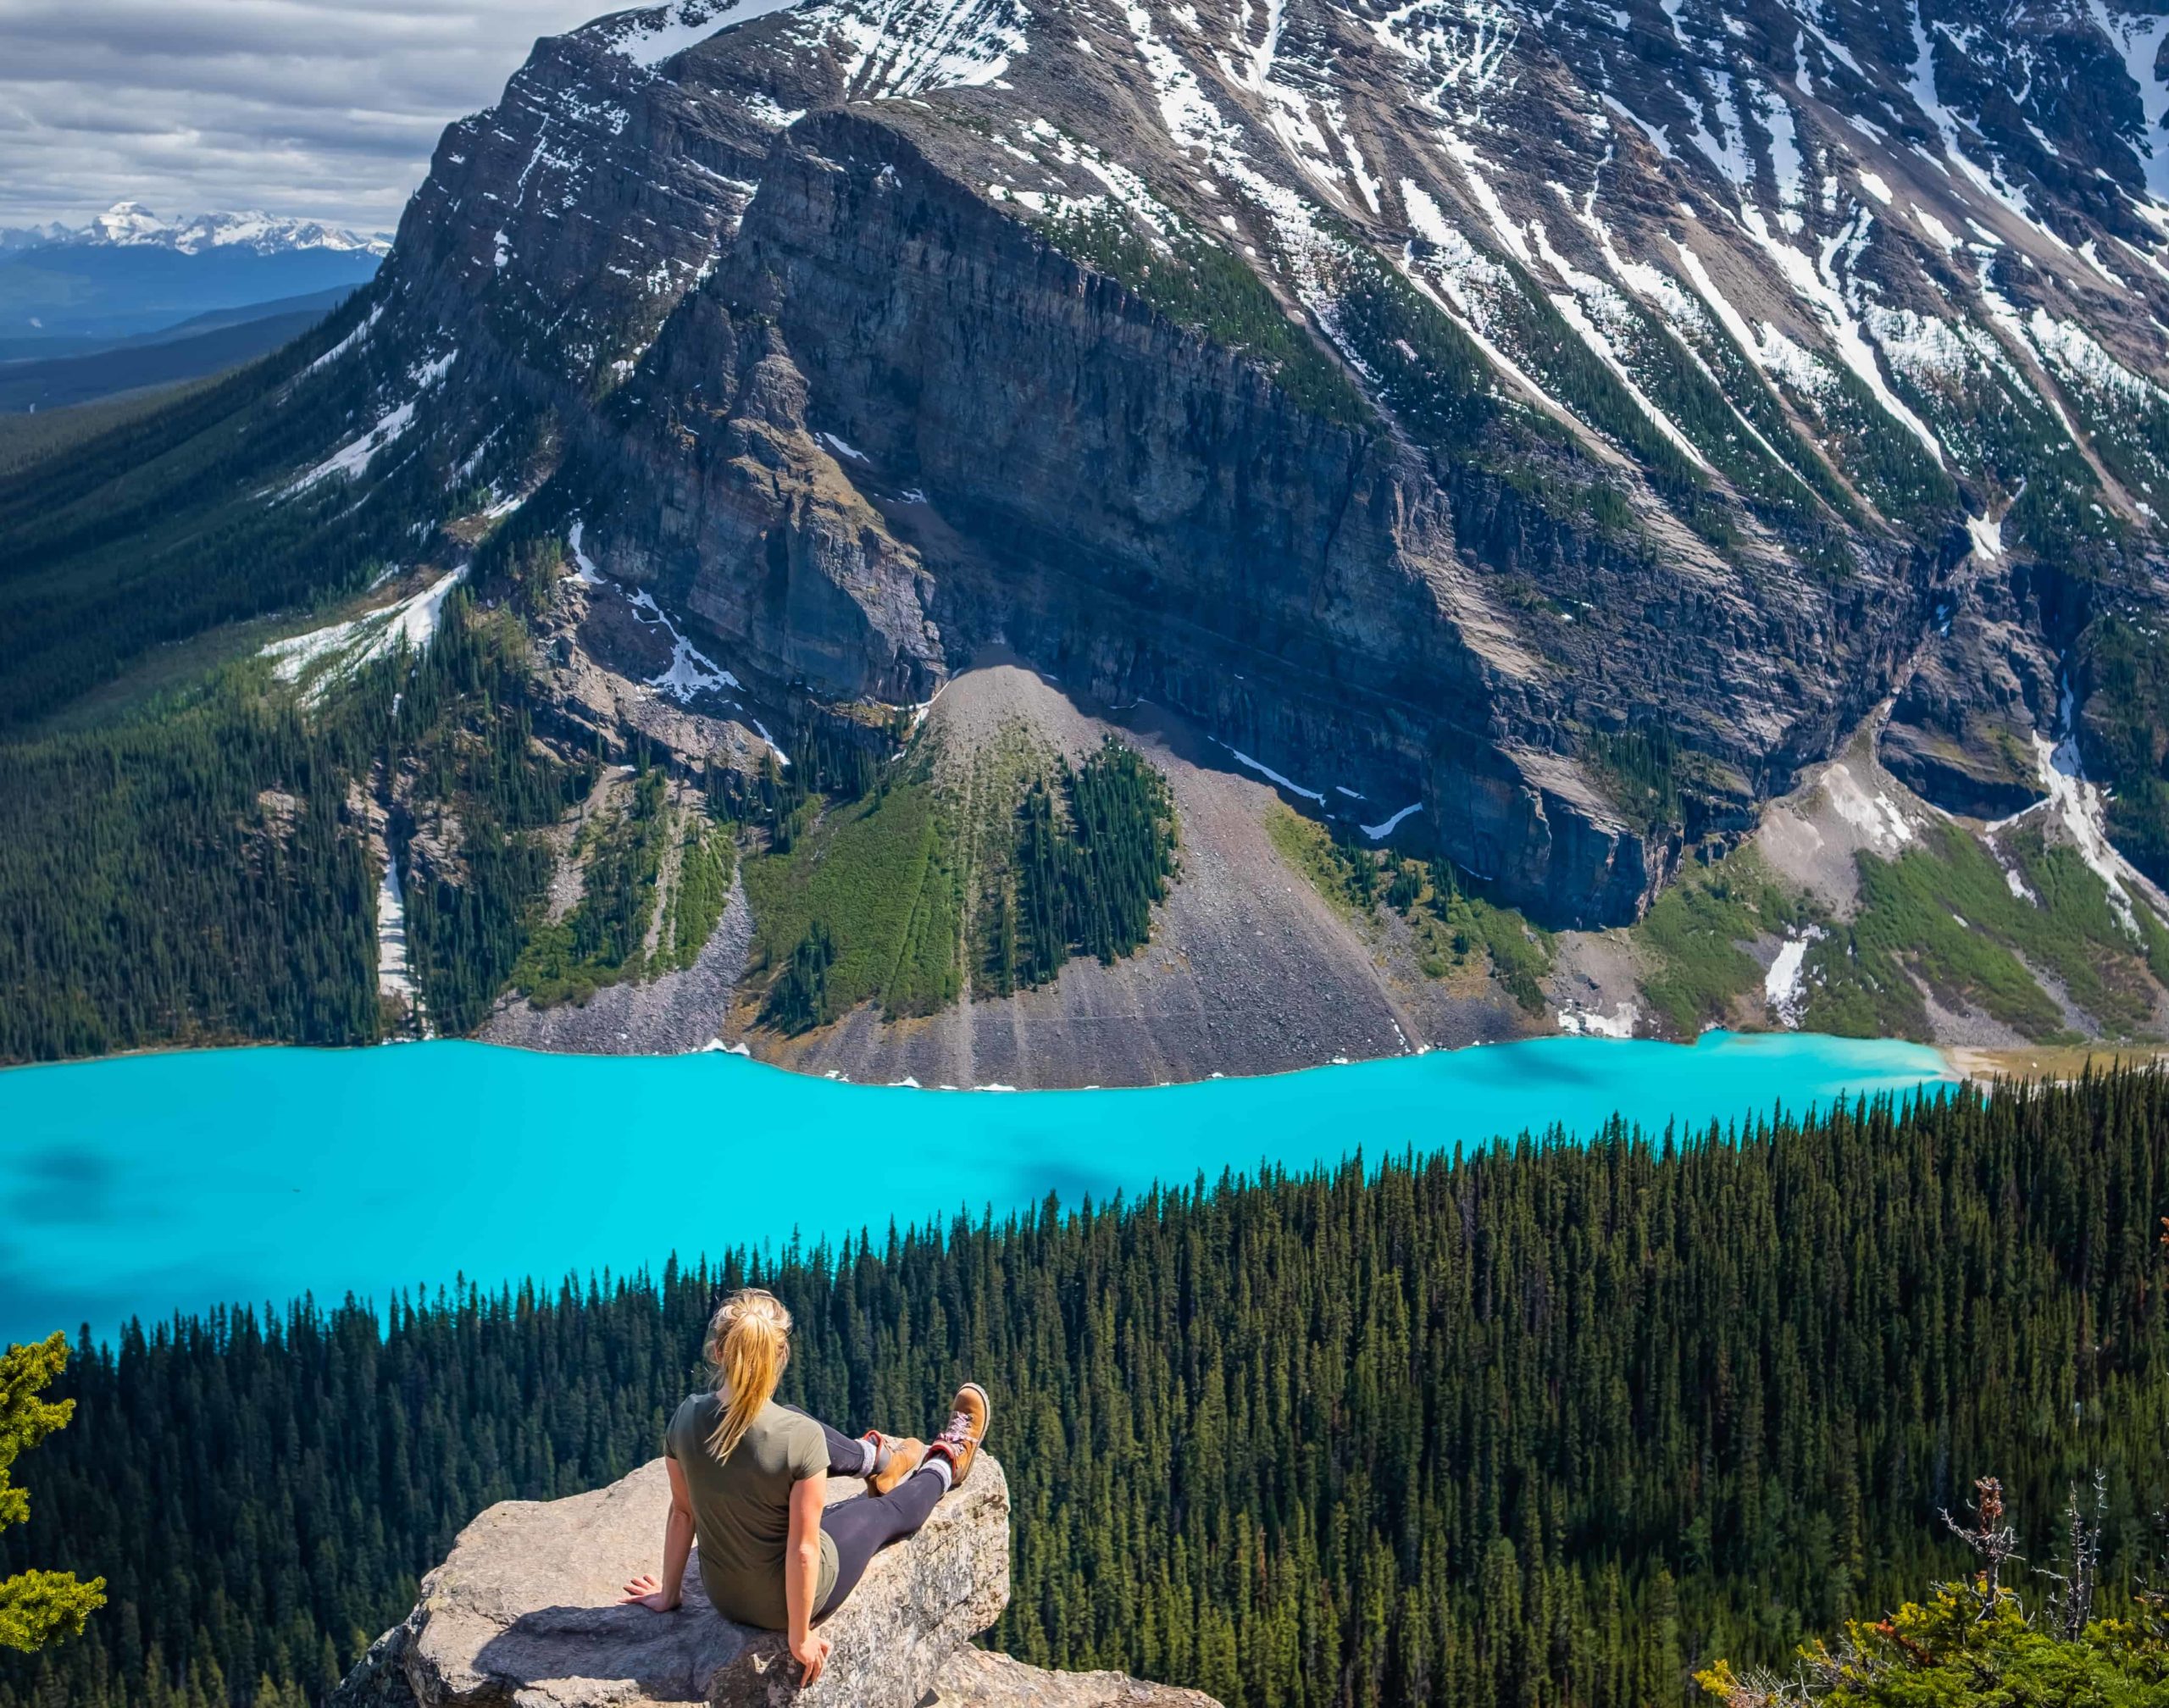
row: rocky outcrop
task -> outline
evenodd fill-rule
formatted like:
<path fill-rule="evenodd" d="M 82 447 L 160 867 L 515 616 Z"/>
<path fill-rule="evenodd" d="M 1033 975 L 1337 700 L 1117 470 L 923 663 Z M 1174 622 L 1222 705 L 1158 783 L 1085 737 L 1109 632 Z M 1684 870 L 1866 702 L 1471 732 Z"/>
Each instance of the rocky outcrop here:
<path fill-rule="evenodd" d="M 731 254 L 674 319 L 594 450 L 595 530 L 605 569 L 657 590 L 733 640 L 735 657 L 830 696 L 918 700 L 984 641 L 1005 638 L 1107 704 L 1149 700 L 1193 716 L 1234 750 L 1305 759 L 1353 798 L 1417 806 L 1432 840 L 1545 918 L 1589 924 L 1634 918 L 1666 867 L 1562 754 L 1496 737 L 1502 706 L 1524 716 L 1545 688 L 1547 662 L 1512 640 L 1492 596 L 1457 555 L 1455 520 L 1423 457 L 1389 439 L 1308 413 L 1236 353 L 1162 321 L 966 189 L 929 158 L 940 141 L 852 110 L 796 126 L 773 154 Z M 1634 602 L 1671 601 L 1670 578 Z"/>
<path fill-rule="evenodd" d="M 1198 1691 L 1144 1682 L 1114 1672 L 1062 1672 L 1028 1666 L 1005 1655 L 968 1649 L 956 1656 L 944 1672 L 926 1708 L 1220 1708 L 1216 1700 Z"/>
<path fill-rule="evenodd" d="M 780 1634 L 737 1626 L 718 1616 L 700 1592 L 696 1560 L 683 1606 L 668 1615 L 618 1604 L 620 1585 L 656 1566 L 668 1500 L 667 1467 L 658 1459 L 604 1489 L 551 1502 L 508 1501 L 489 1508 L 461 1533 L 449 1557 L 424 1580 L 421 1598 L 408 1619 L 380 1639 L 333 1695 L 330 1708 L 659 1708 L 696 1703 L 719 1708 L 918 1708 L 937 1689 L 975 1708 L 1209 1708 L 1207 1699 L 1097 1673 L 1079 1678 L 985 1665 L 967 1649 L 1008 1601 L 1008 1489 L 999 1462 L 983 1455 L 968 1483 L 946 1498 L 919 1534 L 881 1553 L 844 1605 L 820 1627 L 835 1647 L 822 1680 L 803 1691 Z M 860 1494 L 857 1482 L 831 1479 L 830 1502 Z"/>
<path fill-rule="evenodd" d="M 613 420 L 619 430 L 591 443 L 589 466 L 612 471 L 594 480 L 598 563 L 606 573 L 657 591 L 733 643 L 733 662 L 776 682 L 811 684 L 829 697 L 912 703 L 929 699 L 947 672 L 940 633 L 925 609 L 934 588 L 917 552 L 892 535 L 883 517 L 844 474 L 857 453 L 846 440 L 817 438 L 809 419 L 809 386 L 779 332 L 758 315 L 732 315 L 710 292 L 687 302 L 654 365 Z"/>
<path fill-rule="evenodd" d="M 2058 727 L 2059 663 L 2036 618 L 2024 608 L 2001 575 L 1987 574 L 1957 592 L 1955 605 L 1925 645 L 1881 735 L 1878 756 L 1889 771 L 1927 800 L 1954 813 L 1994 820 L 2022 811 L 2044 796 L 2033 736 Z"/>

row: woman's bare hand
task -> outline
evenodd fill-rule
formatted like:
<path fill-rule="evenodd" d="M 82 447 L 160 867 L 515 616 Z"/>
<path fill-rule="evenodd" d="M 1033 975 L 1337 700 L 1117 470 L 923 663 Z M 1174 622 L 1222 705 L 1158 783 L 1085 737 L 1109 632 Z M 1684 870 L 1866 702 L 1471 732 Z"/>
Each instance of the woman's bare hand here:
<path fill-rule="evenodd" d="M 679 1600 L 665 1597 L 657 1579 L 652 1574 L 642 1574 L 630 1580 L 624 1587 L 620 1605 L 638 1604 L 658 1612 L 674 1611 L 680 1605 Z"/>
<path fill-rule="evenodd" d="M 833 1646 L 830 1640 L 821 1635 L 810 1632 L 803 1640 L 792 1647 L 792 1653 L 804 1669 L 799 1683 L 802 1689 L 810 1688 L 820 1678 Z"/>

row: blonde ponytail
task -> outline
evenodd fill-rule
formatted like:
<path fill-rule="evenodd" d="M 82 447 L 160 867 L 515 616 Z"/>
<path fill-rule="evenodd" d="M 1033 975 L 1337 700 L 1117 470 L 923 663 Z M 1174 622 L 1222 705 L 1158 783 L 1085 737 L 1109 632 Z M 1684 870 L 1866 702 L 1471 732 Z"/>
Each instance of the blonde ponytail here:
<path fill-rule="evenodd" d="M 705 1354 L 714 1370 L 715 1390 L 724 1401 L 723 1417 L 707 1444 L 718 1462 L 726 1461 L 763 1406 L 773 1397 L 789 1359 L 790 1313 L 779 1300 L 763 1289 L 747 1288 L 731 1295 L 717 1311 L 710 1328 Z"/>

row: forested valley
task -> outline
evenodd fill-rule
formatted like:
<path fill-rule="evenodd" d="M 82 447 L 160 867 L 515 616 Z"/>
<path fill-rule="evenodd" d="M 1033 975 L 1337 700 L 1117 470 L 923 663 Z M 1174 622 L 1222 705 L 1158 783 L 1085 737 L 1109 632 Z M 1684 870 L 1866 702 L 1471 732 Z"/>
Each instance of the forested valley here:
<path fill-rule="evenodd" d="M 472 1289 L 136 1326 L 113 1345 L 85 1343 L 54 1394 L 79 1402 L 74 1422 L 24 1461 L 31 1522 L 0 1537 L 0 1575 L 28 1563 L 105 1577 L 111 1600 L 81 1639 L 0 1667 L 0 1708 L 279 1708 L 319 1700 L 374 1635 L 401 1617 L 458 1528 L 492 1500 L 583 1490 L 654 1455 L 718 1290 L 755 1278 L 782 1294 L 800 1323 L 786 1395 L 848 1427 L 924 1431 L 960 1376 L 989 1385 L 1014 1497 L 1012 1603 L 989 1642 L 1030 1662 L 1112 1666 L 1203 1688 L 1234 1708 L 1679 1705 L 1698 1666 L 1781 1662 L 1802 1639 L 1917 1596 L 1967 1559 L 1939 1521 L 1987 1474 L 2001 1477 L 2032 1560 L 2049 1565 L 2069 1489 L 2105 1477 L 2100 1610 L 2125 1609 L 2155 1542 L 2152 1516 L 2168 1494 L 2169 1078 L 2121 1071 L 2057 1087 L 2011 1086 L 1760 1121 L 1737 1133 L 1528 1139 L 1475 1153 L 1195 1184 L 1133 1203 L 1075 1206 L 668 1265 L 658 1277 L 582 1276 L 490 1295 Z"/>

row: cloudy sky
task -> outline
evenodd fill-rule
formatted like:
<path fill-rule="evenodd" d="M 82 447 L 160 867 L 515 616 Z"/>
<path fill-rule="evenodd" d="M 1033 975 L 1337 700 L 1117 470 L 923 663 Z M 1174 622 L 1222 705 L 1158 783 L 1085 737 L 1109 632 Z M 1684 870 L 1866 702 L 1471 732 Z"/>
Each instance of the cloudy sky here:
<path fill-rule="evenodd" d="M 164 215 L 252 208 L 374 230 L 390 230 L 424 172 L 443 124 L 491 103 L 538 35 L 553 33 L 639 0 L 0 0 L 0 225 L 83 219 L 120 199 L 138 199 Z"/>

